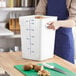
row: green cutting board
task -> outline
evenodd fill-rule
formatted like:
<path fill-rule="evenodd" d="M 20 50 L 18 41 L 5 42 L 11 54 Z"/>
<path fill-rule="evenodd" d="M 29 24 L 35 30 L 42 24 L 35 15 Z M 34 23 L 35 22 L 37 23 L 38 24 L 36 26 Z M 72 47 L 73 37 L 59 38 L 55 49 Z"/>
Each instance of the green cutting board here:
<path fill-rule="evenodd" d="M 55 63 L 49 63 L 47 64 L 52 65 L 58 68 L 63 70 L 63 71 L 67 72 L 67 75 L 61 73 L 47 68 L 43 68 L 49 71 L 51 75 L 52 76 L 76 76 L 76 73 L 73 72 L 59 65 Z M 38 76 L 37 72 L 35 70 L 25 71 L 23 69 L 23 65 L 15 65 L 14 67 L 19 71 L 26 76 Z M 40 65 L 42 64 L 37 64 Z M 69 67 L 70 67 L 70 66 L 69 65 Z"/>

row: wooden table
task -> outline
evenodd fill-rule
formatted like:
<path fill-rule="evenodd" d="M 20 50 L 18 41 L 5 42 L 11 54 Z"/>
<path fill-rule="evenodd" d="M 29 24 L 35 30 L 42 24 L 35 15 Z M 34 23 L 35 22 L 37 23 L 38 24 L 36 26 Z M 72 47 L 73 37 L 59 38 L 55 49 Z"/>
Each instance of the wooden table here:
<path fill-rule="evenodd" d="M 19 65 L 31 62 L 37 63 L 48 62 L 54 62 L 59 64 L 64 67 L 69 69 L 70 70 L 74 72 L 76 72 L 76 65 L 72 64 L 57 56 L 54 56 L 53 58 L 46 60 L 45 60 L 41 62 L 31 60 L 23 59 L 21 55 L 21 52 L 3 52 L 5 53 L 0 53 L 0 66 L 4 68 L 3 69 L 7 71 L 11 76 L 25 76 L 22 74 L 13 67 L 15 65 Z"/>

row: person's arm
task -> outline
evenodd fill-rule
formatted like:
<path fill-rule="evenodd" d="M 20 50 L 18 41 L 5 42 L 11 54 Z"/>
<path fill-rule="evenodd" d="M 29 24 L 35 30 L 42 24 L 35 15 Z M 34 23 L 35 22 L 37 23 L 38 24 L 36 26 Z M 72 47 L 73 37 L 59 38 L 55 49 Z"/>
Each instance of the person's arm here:
<path fill-rule="evenodd" d="M 48 24 L 48 28 L 51 29 L 56 30 L 60 28 L 61 27 L 67 28 L 71 28 L 75 26 L 76 24 L 74 20 L 73 19 L 69 19 L 67 20 L 61 20 L 49 23 Z"/>
<path fill-rule="evenodd" d="M 69 19 L 71 19 L 75 21 L 76 24 L 76 0 L 71 0 L 71 4 L 68 11 L 69 11 Z"/>
<path fill-rule="evenodd" d="M 46 10 L 47 0 L 40 0 L 35 10 L 35 14 L 38 15 L 46 15 Z"/>

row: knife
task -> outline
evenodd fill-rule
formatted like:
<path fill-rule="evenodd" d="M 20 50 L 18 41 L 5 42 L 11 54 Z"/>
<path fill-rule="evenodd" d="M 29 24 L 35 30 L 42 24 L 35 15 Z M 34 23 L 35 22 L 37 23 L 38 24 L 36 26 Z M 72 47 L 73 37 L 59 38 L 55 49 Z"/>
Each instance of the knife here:
<path fill-rule="evenodd" d="M 66 76 L 76 76 L 76 74 L 72 75 L 74 74 L 70 74 L 67 72 L 63 71 L 63 70 L 56 67 L 48 64 L 46 63 L 42 63 L 42 66 L 53 70 L 61 73 L 65 75 Z"/>
<path fill-rule="evenodd" d="M 42 63 L 42 67 L 43 66 L 50 69 L 54 70 L 61 73 L 66 74 L 66 72 L 54 66 L 52 66 L 46 63 Z"/>

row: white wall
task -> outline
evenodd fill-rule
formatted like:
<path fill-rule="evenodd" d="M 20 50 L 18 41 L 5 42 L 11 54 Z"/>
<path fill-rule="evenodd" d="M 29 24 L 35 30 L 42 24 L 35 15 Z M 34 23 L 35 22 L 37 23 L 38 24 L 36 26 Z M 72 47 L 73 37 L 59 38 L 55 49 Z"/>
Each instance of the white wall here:
<path fill-rule="evenodd" d="M 0 12 L 0 22 L 3 22 L 8 20 L 9 18 L 9 12 L 1 11 Z"/>
<path fill-rule="evenodd" d="M 75 54 L 75 59 L 76 57 L 76 27 L 74 27 L 73 30 L 74 42 Z"/>
<path fill-rule="evenodd" d="M 19 46 L 19 50 L 22 50 L 20 49 L 21 47 L 20 48 L 21 44 L 20 38 L 13 39 L 13 38 L 0 37 L 0 50 L 3 49 L 5 50 L 3 51 L 8 51 L 12 48 L 14 48 L 14 46 Z M 10 17 L 10 13 L 5 11 L 0 11 L 0 23 L 3 22 L 7 22 L 8 21 Z M 26 11 L 28 12 L 24 11 L 26 12 L 16 12 L 17 14 L 21 16 L 28 15 L 34 12 L 30 11 Z M 1 26 L 1 25 L 0 24 L 0 26 Z"/>

